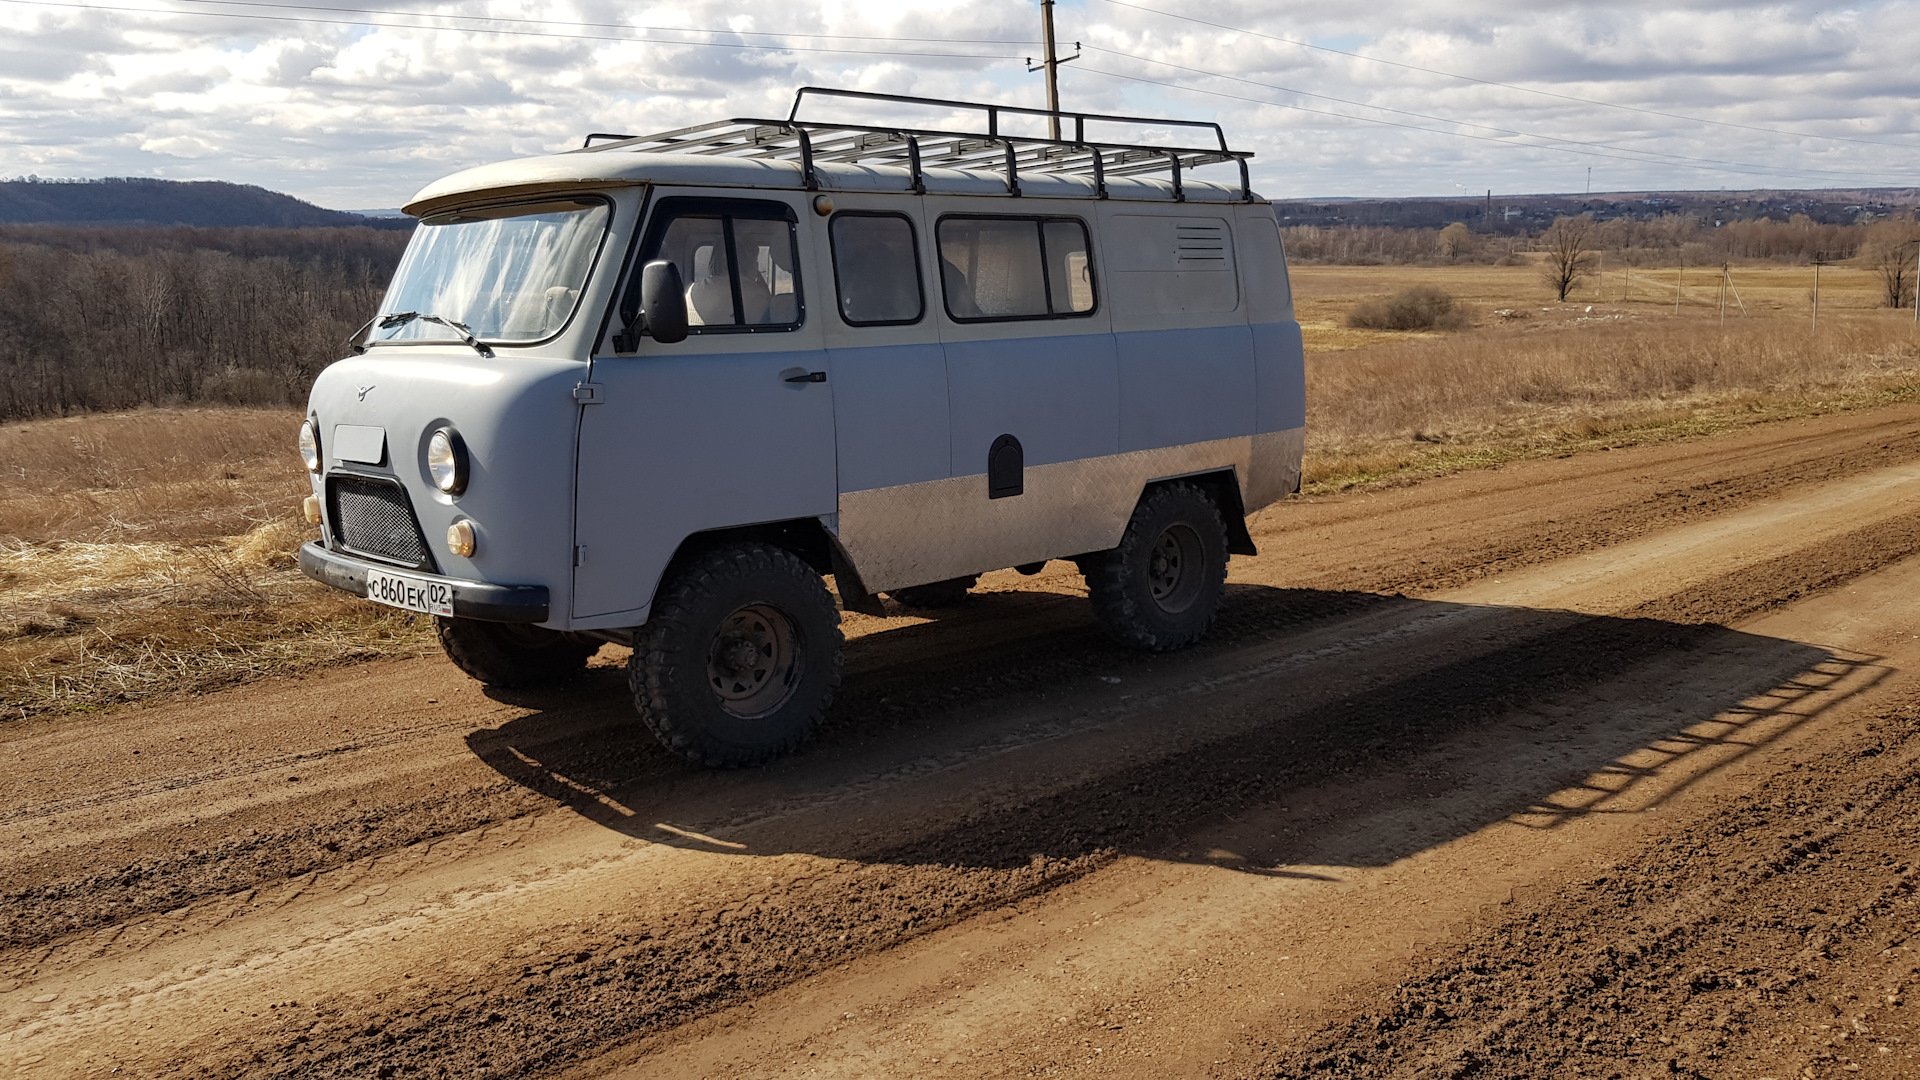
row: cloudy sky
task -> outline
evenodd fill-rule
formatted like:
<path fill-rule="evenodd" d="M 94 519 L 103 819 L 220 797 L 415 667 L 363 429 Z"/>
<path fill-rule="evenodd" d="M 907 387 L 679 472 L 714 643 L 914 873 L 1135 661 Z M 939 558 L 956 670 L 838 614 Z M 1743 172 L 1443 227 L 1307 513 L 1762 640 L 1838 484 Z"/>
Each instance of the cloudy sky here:
<path fill-rule="evenodd" d="M 1045 90 L 1025 61 L 1040 52 L 1038 0 L 797 0 L 761 6 L 699 2 L 652 5 L 594 0 L 316 0 L 308 5 L 221 0 L 0 0 L 0 177 L 148 176 L 251 182 L 342 209 L 394 207 L 435 176 L 484 161 L 571 148 L 589 131 L 645 133 L 736 115 L 785 115 L 794 87 L 811 84 L 1040 106 Z M 1081 42 L 1082 58 L 1061 68 L 1064 108 L 1220 121 L 1234 142 L 1256 151 L 1255 188 L 1272 197 L 1581 192 L 1619 189 L 1920 186 L 1920 2 L 1828 6 L 1677 0 L 1663 4 L 1404 0 L 1400 4 L 1061 0 L 1056 20 L 1065 53 Z"/>

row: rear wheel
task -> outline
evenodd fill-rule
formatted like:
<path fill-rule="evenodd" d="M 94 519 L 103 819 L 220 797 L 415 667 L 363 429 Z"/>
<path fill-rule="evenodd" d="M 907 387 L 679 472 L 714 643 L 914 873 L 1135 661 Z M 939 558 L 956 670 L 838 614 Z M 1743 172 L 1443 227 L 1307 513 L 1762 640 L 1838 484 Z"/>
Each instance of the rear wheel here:
<path fill-rule="evenodd" d="M 602 643 L 537 626 L 435 616 L 436 633 L 446 655 L 464 672 L 488 686 L 514 688 L 558 681 L 580 672 Z"/>
<path fill-rule="evenodd" d="M 842 638 L 836 610 L 821 578 L 795 554 L 769 545 L 741 544 L 715 549 L 677 568 L 664 584 L 647 625 L 639 631 L 629 666 L 629 681 L 640 716 L 663 744 L 693 761 L 711 767 L 755 766 L 790 751 L 806 738 L 825 713 L 840 682 Z"/>
<path fill-rule="evenodd" d="M 1226 531 L 1217 507 L 1203 491 L 1189 484 L 1173 483 L 1153 489 L 1140 501 L 1117 548 L 1081 560 L 1096 616 L 1112 637 L 1137 648 L 1156 652 L 1181 648 L 1201 638 L 1213 620 L 1224 585 L 1228 553 Z"/>
<path fill-rule="evenodd" d="M 944 608 L 957 606 L 966 600 L 970 590 L 978 581 L 979 575 L 975 574 L 927 584 L 907 587 L 888 591 L 886 595 L 904 606 L 915 608 Z"/>

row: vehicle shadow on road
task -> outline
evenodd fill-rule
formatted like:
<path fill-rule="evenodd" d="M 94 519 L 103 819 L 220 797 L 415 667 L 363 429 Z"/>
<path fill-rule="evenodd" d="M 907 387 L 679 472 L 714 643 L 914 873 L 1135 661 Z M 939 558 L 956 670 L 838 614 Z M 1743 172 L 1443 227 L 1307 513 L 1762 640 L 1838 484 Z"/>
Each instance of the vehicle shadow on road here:
<path fill-rule="evenodd" d="M 611 671 L 575 690 L 515 699 L 540 711 L 467 737 L 473 752 L 504 777 L 629 837 L 751 856 L 797 852 L 869 862 L 1005 868 L 1113 851 L 1217 862 L 1182 838 L 1313 792 L 1354 786 L 1447 748 L 1455 764 L 1428 766 L 1419 783 L 1396 791 L 1414 824 L 1343 843 L 1340 830 L 1382 806 L 1352 806 L 1231 856 L 1248 871 L 1301 876 L 1285 864 L 1381 865 L 1502 820 L 1542 830 L 1634 800 L 1657 799 L 1810 721 L 1885 674 L 1875 659 L 1714 626 L 1519 608 L 1478 607 L 1367 594 L 1233 585 L 1215 636 L 1195 651 L 1143 659 L 1105 641 L 1084 615 L 1084 600 L 1041 592 L 982 598 L 970 634 L 943 620 L 871 634 L 848 643 L 848 689 L 819 738 L 793 758 L 763 769 L 716 774 L 686 766 L 656 746 L 619 699 L 598 695 Z M 1043 631 L 981 641 L 998 604 Z M 1482 790 L 1450 815 L 1422 810 L 1475 785 Z"/>

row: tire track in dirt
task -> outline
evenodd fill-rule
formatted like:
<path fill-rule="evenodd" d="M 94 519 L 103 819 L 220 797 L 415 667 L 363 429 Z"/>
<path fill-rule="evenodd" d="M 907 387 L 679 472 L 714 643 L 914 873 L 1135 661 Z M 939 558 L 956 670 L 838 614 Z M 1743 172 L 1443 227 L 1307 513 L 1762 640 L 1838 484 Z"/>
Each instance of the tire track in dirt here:
<path fill-rule="evenodd" d="M 941 831 L 874 854 L 825 880 L 784 887 L 695 916 L 653 924 L 581 928 L 552 948 L 563 956 L 552 963 L 524 967 L 500 984 L 397 1007 L 392 1023 L 340 1031 L 316 1047 L 299 1041 L 309 1033 L 252 1041 L 246 1060 L 220 1067 L 242 1076 L 274 1062 L 266 1075 L 358 1076 L 378 1067 L 423 1076 L 521 1075 L 574 1062 L 607 1045 L 650 1034 L 758 995 L 854 956 L 893 948 L 924 933 L 1079 878 L 1109 861 L 1117 850 L 1150 851 L 1175 840 L 1183 827 L 1280 798 L 1287 792 L 1405 761 L 1440 739 L 1499 717 L 1506 708 L 1617 676 L 1621 669 L 1671 652 L 1705 647 L 1728 631 L 1637 620 L 1548 615 L 1532 634 L 1516 644 L 1339 700 L 1220 742 L 1205 744 L 1042 797 L 997 808 L 991 816 L 957 820 Z M 222 1075 L 203 1057 L 197 1067 Z"/>
<path fill-rule="evenodd" d="M 1282 1080 L 1363 1075 L 1383 1079 L 1468 1076 L 1520 1080 L 1549 1076 L 1815 1076 L 1829 1069 L 1895 1078 L 1914 1075 L 1920 1011 L 1903 1007 L 1920 978 L 1920 956 L 1907 944 L 1920 929 L 1915 895 L 1920 849 L 1920 693 L 1910 690 L 1898 701 L 1881 707 L 1844 752 L 1796 766 L 1763 793 L 1739 796 L 1721 814 L 1651 844 L 1639 857 L 1550 897 L 1520 904 L 1503 922 L 1393 985 L 1343 1003 L 1349 1017 L 1322 1030 L 1302 1048 L 1273 1057 L 1264 1072 Z"/>

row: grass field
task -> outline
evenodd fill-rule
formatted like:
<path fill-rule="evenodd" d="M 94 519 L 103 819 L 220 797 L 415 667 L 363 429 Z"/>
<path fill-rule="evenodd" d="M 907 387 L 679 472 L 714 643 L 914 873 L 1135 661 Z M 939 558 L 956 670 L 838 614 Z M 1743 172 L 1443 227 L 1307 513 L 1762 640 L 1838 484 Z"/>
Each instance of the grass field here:
<path fill-rule="evenodd" d="M 1810 267 L 1732 266 L 1724 292 L 1720 267 L 1614 267 L 1582 283 L 1566 303 L 1557 303 L 1534 266 L 1296 267 L 1292 278 L 1308 354 L 1308 454 L 1304 479 L 1309 493 L 1596 446 L 1696 435 L 1738 424 L 1899 400 L 1920 391 L 1920 334 L 1911 311 L 1882 308 L 1878 279 L 1860 269 L 1827 266 L 1821 273 L 1819 327 L 1812 322 Z M 1344 326 L 1345 314 L 1362 299 L 1390 294 L 1414 284 L 1443 288 L 1474 311 L 1474 329 L 1458 333 L 1356 330 Z"/>
<path fill-rule="evenodd" d="M 297 516 L 308 485 L 292 447 L 299 416 L 290 410 L 222 409 L 155 409 L 0 426 L 0 703 L 0 719 L 141 700 L 158 694 L 200 691 L 268 672 L 432 647 L 425 627 L 309 581 L 298 572 L 294 552 L 314 531 Z"/>
<path fill-rule="evenodd" d="M 1717 270 L 1665 267 L 1606 271 L 1559 305 L 1532 267 L 1301 267 L 1294 270 L 1295 296 L 1308 347 L 1308 495 L 1551 454 L 1703 434 L 1737 425 L 1900 400 L 1920 393 L 1920 344 L 1909 311 L 1878 308 L 1877 284 L 1864 272 L 1836 266 L 1823 271 L 1820 327 L 1810 326 L 1811 270 L 1775 266 L 1735 267 L 1727 315 L 1721 320 Z M 153 409 L 0 426 L 0 719 L 82 709 L 213 687 L 271 672 L 435 648 L 426 624 L 306 581 L 293 554 L 314 531 L 297 516 L 308 485 L 292 446 L 299 414 L 290 410 Z M 1449 290 L 1474 313 L 1474 329 L 1454 333 L 1358 331 L 1343 326 L 1353 305 L 1414 284 Z M 1677 313 L 1675 282 L 1685 276 Z"/>

